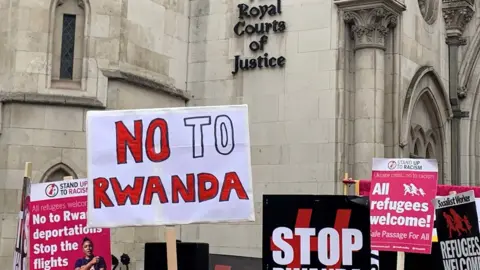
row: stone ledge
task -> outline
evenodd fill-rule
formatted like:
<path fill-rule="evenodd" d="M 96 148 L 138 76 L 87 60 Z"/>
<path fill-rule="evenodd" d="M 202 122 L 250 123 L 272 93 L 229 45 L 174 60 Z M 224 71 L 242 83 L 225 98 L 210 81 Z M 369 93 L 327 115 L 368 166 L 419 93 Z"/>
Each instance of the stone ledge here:
<path fill-rule="evenodd" d="M 184 101 L 188 101 L 193 97 L 186 92 L 186 91 L 178 89 L 173 86 L 165 84 L 166 83 L 159 82 L 151 78 L 148 78 L 144 76 L 135 74 L 131 72 L 119 70 L 102 69 L 102 73 L 110 80 L 118 80 L 127 82 L 131 84 L 152 89 L 155 91 L 162 92 L 169 95 L 183 99 Z"/>
<path fill-rule="evenodd" d="M 96 98 L 86 97 L 79 97 L 60 95 L 56 95 L 33 93 L 9 92 L 0 92 L 0 100 L 1 104 L 16 103 L 39 104 L 78 107 L 97 109 L 104 109 L 106 108 L 104 104 Z"/>
<path fill-rule="evenodd" d="M 407 9 L 406 8 L 405 4 L 396 0 L 333 0 L 334 4 L 339 8 L 345 10 L 357 10 L 373 8 L 381 6 L 387 7 L 398 14 L 400 14 Z"/>

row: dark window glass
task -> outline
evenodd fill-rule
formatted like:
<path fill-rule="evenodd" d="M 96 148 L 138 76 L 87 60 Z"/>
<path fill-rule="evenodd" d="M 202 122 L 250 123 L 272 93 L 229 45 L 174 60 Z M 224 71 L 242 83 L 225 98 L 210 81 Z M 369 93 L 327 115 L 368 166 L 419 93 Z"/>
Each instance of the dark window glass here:
<path fill-rule="evenodd" d="M 60 75 L 60 79 L 67 79 L 72 80 L 73 76 L 73 70 L 75 37 L 76 19 L 76 15 L 64 14 L 63 16 L 62 39 L 61 52 Z"/>

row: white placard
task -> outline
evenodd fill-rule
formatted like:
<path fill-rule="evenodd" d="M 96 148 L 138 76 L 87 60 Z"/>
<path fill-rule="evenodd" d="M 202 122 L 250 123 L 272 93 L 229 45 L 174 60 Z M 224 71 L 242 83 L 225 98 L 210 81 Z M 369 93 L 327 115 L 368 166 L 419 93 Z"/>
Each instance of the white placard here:
<path fill-rule="evenodd" d="M 451 194 L 448 196 L 437 197 L 431 202 L 435 205 L 435 209 L 440 209 L 454 206 L 459 205 L 475 202 L 475 195 L 473 190 L 472 190 L 461 193 Z"/>
<path fill-rule="evenodd" d="M 87 116 L 88 208 L 88 227 L 107 228 L 129 226 L 167 225 L 226 222 L 255 221 L 251 172 L 249 129 L 247 104 L 232 106 L 171 108 L 161 109 L 115 111 L 88 111 Z"/>
<path fill-rule="evenodd" d="M 438 172 L 438 167 L 437 160 L 433 159 L 417 159 L 401 158 L 397 159 L 379 158 L 373 158 L 372 171 L 411 171 L 434 172 Z"/>

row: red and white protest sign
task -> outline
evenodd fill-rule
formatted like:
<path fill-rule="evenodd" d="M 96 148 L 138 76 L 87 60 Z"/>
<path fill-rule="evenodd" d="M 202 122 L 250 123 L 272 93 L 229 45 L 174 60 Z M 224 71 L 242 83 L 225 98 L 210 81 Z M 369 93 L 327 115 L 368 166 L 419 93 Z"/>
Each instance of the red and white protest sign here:
<path fill-rule="evenodd" d="M 434 223 L 434 207 L 431 200 L 435 199 L 438 175 L 438 166 L 436 160 L 420 159 L 373 159 L 372 179 L 370 197 L 371 231 L 371 250 L 390 251 L 431 254 L 432 231 Z"/>
<path fill-rule="evenodd" d="M 189 107 L 115 111 L 88 111 L 87 116 L 87 142 L 88 182 L 88 226 L 104 228 L 135 226 L 168 225 L 203 223 L 254 221 L 255 217 L 250 155 L 250 143 L 247 105 L 231 105 L 211 107 Z"/>
<path fill-rule="evenodd" d="M 87 228 L 87 179 L 35 184 L 31 186 L 31 198 L 28 208 L 27 220 L 28 224 L 30 265 L 29 270 L 53 270 L 76 269 L 88 263 L 86 257 L 99 257 L 99 264 L 95 265 L 94 269 L 111 269 L 110 230 L 98 228 Z M 88 237 L 88 248 L 84 243 Z"/>

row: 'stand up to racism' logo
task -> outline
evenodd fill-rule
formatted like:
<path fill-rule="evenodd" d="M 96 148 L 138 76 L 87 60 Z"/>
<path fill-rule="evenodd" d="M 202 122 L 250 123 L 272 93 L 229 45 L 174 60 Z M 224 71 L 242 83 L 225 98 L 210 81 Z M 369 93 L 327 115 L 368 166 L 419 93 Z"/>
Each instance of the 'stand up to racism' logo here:
<path fill-rule="evenodd" d="M 393 161 L 389 161 L 388 164 L 388 168 L 391 170 L 396 169 L 397 166 L 396 161 L 392 160 Z"/>
<path fill-rule="evenodd" d="M 53 183 L 46 186 L 45 191 L 46 196 L 51 197 L 55 197 L 59 193 L 59 189 L 57 185 Z"/>
<path fill-rule="evenodd" d="M 465 235 L 466 236 L 470 235 L 471 233 L 472 226 L 467 216 L 465 214 L 463 217 L 456 212 L 453 208 L 450 208 L 449 212 L 451 213 L 449 214 L 443 211 L 443 217 L 445 220 L 449 233 L 449 238 L 453 237 L 452 233 L 454 232 L 459 236 Z"/>

